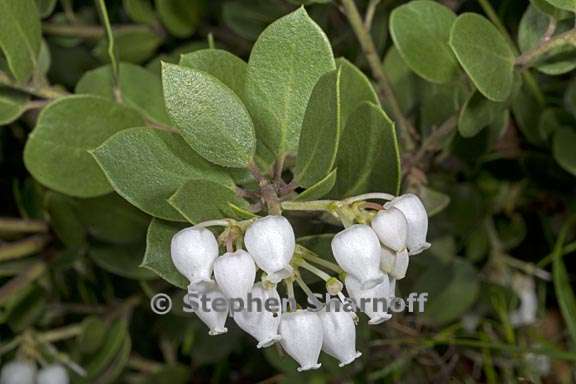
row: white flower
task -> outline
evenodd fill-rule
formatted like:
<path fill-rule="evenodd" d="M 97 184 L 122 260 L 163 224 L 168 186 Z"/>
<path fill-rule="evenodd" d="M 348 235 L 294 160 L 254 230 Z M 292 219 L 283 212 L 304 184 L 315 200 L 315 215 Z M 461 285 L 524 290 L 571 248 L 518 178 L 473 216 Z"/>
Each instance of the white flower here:
<path fill-rule="evenodd" d="M 510 321 L 512 325 L 516 327 L 534 324 L 537 320 L 538 300 L 534 281 L 532 277 L 519 274 L 515 274 L 512 283 L 513 289 L 520 299 L 520 304 L 518 308 L 510 313 Z"/>
<path fill-rule="evenodd" d="M 294 312 L 283 313 L 280 325 L 280 334 L 282 338 L 280 342 L 285 352 L 300 364 L 298 372 L 320 368 L 321 364 L 318 361 L 323 342 L 323 334 L 322 323 L 317 313 L 304 310 L 298 310 Z"/>
<path fill-rule="evenodd" d="M 385 272 L 391 276 L 388 276 L 397 280 L 403 279 L 406 275 L 407 270 L 409 265 L 409 258 L 408 251 L 404 249 L 398 252 L 395 252 L 383 246 L 381 252 L 381 259 L 380 266 L 381 270 Z"/>
<path fill-rule="evenodd" d="M 362 289 L 360 282 L 352 276 L 348 275 L 345 280 L 345 285 L 349 295 L 366 315 L 370 316 L 369 324 L 373 325 L 381 323 L 388 320 L 392 317 L 387 310 L 387 306 L 390 299 L 390 283 L 387 275 L 385 275 L 383 282 L 375 287 L 368 289 Z"/>
<path fill-rule="evenodd" d="M 410 255 L 415 255 L 425 250 L 431 246 L 426 240 L 428 225 L 428 215 L 420 199 L 414 194 L 408 193 L 395 198 L 383 206 L 387 209 L 394 207 L 402 211 L 407 221 L 408 226 L 407 245 Z"/>
<path fill-rule="evenodd" d="M 258 219 L 250 226 L 246 232 L 244 240 L 246 248 L 255 261 L 258 267 L 267 272 L 269 281 L 276 283 L 291 275 L 293 270 L 289 264 L 292 258 L 295 248 L 295 237 L 293 229 L 287 218 L 271 215 L 266 217 Z"/>
<path fill-rule="evenodd" d="M 216 335 L 226 333 L 227 329 L 225 325 L 228 315 L 228 310 L 222 311 L 218 311 L 213 308 L 214 300 L 223 300 L 227 303 L 226 298 L 219 288 L 216 283 L 212 281 L 197 283 L 199 284 L 189 287 L 188 294 L 194 294 L 198 298 L 205 296 L 207 304 L 205 309 L 197 299 L 198 308 L 194 312 L 209 328 L 209 335 Z M 188 297 L 185 297 L 185 303 L 188 304 Z"/>
<path fill-rule="evenodd" d="M 408 232 L 408 224 L 405 216 L 399 209 L 392 207 L 385 210 L 379 211 L 373 220 L 371 226 L 374 231 L 383 245 L 395 251 L 400 251 L 406 248 L 406 244 Z"/>
<path fill-rule="evenodd" d="M 217 258 L 214 263 L 214 275 L 217 283 L 225 295 L 230 298 L 245 298 L 252 287 L 254 283 L 256 275 L 256 267 L 252 258 L 245 250 L 238 250 L 235 252 L 229 252 Z"/>
<path fill-rule="evenodd" d="M 35 384 L 36 366 L 33 362 L 21 360 L 23 361 L 14 360 L 4 365 L 0 374 L 0 384 Z"/>
<path fill-rule="evenodd" d="M 252 336 L 258 341 L 257 348 L 264 348 L 270 346 L 281 339 L 278 330 L 281 320 L 280 311 L 281 313 L 281 300 L 276 288 L 271 288 L 267 289 L 262 286 L 262 283 L 256 283 L 252 289 L 244 310 L 240 312 L 235 312 L 233 317 L 238 326 L 243 330 Z M 268 309 L 275 310 L 278 312 L 273 312 L 266 309 L 266 303 L 268 299 L 270 303 Z M 247 308 L 249 299 L 253 301 L 252 308 Z"/>
<path fill-rule="evenodd" d="M 191 285 L 203 282 L 211 281 L 212 267 L 214 261 L 218 255 L 218 244 L 216 239 L 212 232 L 205 228 L 197 227 L 189 227 L 180 231 L 173 236 L 171 244 L 171 258 L 177 270 L 189 280 Z"/>
<path fill-rule="evenodd" d="M 69 384 L 69 379 L 67 371 L 61 365 L 57 364 L 53 364 L 44 368 L 39 371 L 37 379 L 36 384 Z"/>
<path fill-rule="evenodd" d="M 382 282 L 383 278 L 383 274 L 380 270 L 381 248 L 378 238 L 374 232 L 369 226 L 361 224 L 357 224 L 346 229 L 337 234 L 333 239 L 331 245 L 334 256 L 338 264 L 348 273 L 352 275 L 361 282 L 363 288 L 371 288 Z"/>
<path fill-rule="evenodd" d="M 352 362 L 362 354 L 356 350 L 355 341 L 356 343 L 356 330 L 353 318 L 349 312 L 332 308 L 319 311 L 318 314 L 322 322 L 323 332 L 323 343 L 322 350 L 340 361 L 339 367 L 342 367 Z"/>

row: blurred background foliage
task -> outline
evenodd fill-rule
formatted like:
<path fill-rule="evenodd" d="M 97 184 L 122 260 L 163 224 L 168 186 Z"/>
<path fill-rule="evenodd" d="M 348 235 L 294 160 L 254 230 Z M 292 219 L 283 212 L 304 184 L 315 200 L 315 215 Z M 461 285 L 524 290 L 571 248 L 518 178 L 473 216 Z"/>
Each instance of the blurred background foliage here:
<path fill-rule="evenodd" d="M 86 371 L 87 376 L 74 382 L 170 383 L 335 382 L 574 382 L 576 361 L 576 303 L 573 292 L 576 244 L 574 229 L 576 158 L 576 48 L 561 46 L 523 73 L 509 102 L 495 109 L 472 97 L 469 81 L 461 77 L 441 86 L 423 79 L 408 66 L 391 40 L 388 22 L 391 11 L 405 1 L 384 0 L 357 1 L 403 113 L 409 117 L 420 139 L 417 149 L 403 152 L 404 190 L 416 191 L 425 201 L 431 217 L 431 250 L 416 258 L 406 280 L 400 285 L 400 296 L 416 290 L 431 294 L 424 314 L 400 314 L 378 327 L 358 326 L 358 345 L 364 356 L 351 366 L 340 370 L 332 360 L 323 357 L 322 370 L 297 375 L 294 363 L 272 348 L 259 352 L 248 337 L 230 324 L 231 331 L 222 338 L 211 338 L 197 319 L 175 313 L 161 317 L 150 312 L 148 300 L 155 292 L 176 290 L 139 266 L 144 253 L 146 233 L 150 218 L 114 194 L 88 199 L 73 198 L 45 189 L 29 176 L 22 162 L 22 149 L 42 107 L 52 98 L 88 87 L 93 70 L 108 63 L 107 44 L 94 2 L 86 0 L 37 0 L 43 36 L 36 79 L 28 85 L 16 86 L 8 79 L 5 60 L 0 60 L 0 239 L 0 358 L 4 362 L 21 353 L 44 361 L 60 361 L 74 372 Z M 212 46 L 223 48 L 247 60 L 252 45 L 264 27 L 302 4 L 329 37 L 336 57 L 343 56 L 371 75 L 371 68 L 338 1 L 314 0 L 120 0 L 106 2 L 120 60 L 159 76 L 161 61 L 177 63 L 181 54 Z M 574 14 L 559 10 L 543 0 L 526 1 L 512 0 L 439 0 L 458 13 L 474 12 L 488 16 L 520 52 L 530 51 L 543 39 L 574 27 Z M 294 222 L 299 234 L 334 232 L 334 228 L 294 216 Z M 308 236 L 301 241 L 321 254 L 329 255 L 327 236 Z M 125 89 L 124 93 L 146 98 L 141 89 Z"/>

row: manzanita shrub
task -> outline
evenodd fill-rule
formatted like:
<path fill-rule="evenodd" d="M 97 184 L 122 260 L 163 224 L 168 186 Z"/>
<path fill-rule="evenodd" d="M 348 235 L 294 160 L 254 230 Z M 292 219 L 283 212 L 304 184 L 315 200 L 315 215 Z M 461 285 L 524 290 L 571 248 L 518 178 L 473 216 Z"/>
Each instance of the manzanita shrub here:
<path fill-rule="evenodd" d="M 491 1 L 487 0 L 403 1 L 355 0 L 94 0 L 0 0 L 0 151 L 2 209 L 0 227 L 0 384 L 20 383 L 357 382 L 446 382 L 451 379 L 495 383 L 521 380 L 567 382 L 575 379 L 576 307 L 568 255 L 574 252 L 576 149 L 576 0 Z M 215 299 L 291 299 L 288 307 L 273 311 L 189 310 L 191 296 Z M 349 299 L 411 300 L 422 292 L 428 296 L 423 312 L 364 307 L 352 312 L 327 310 L 330 304 L 347 303 Z"/>

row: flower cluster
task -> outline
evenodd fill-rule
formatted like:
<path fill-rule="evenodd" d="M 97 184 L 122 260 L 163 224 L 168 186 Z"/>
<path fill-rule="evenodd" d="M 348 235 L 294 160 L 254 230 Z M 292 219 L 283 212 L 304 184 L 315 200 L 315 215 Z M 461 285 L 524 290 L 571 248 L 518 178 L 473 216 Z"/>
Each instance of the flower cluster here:
<path fill-rule="evenodd" d="M 411 193 L 394 198 L 364 218 L 355 220 L 332 239 L 332 251 L 337 264 L 299 252 L 292 226 L 284 216 L 274 215 L 247 221 L 244 226 L 229 227 L 219 236 L 228 251 L 220 256 L 218 239 L 207 227 L 209 222 L 181 230 L 172 238 L 171 255 L 174 265 L 189 281 L 188 291 L 203 295 L 209 299 L 245 299 L 249 296 L 264 301 L 270 297 L 279 303 L 278 283 L 285 282 L 288 298 L 294 299 L 293 282 L 297 282 L 310 299 L 313 295 L 300 276 L 299 269 L 303 268 L 317 275 L 325 281 L 327 292 L 343 302 L 345 297 L 342 291 L 344 285 L 352 300 L 393 298 L 396 281 L 405 276 L 410 256 L 421 252 L 430 246 L 426 241 L 428 222 L 427 213 L 419 198 Z M 316 312 L 295 308 L 281 314 L 265 310 L 256 312 L 247 310 L 218 312 L 203 308 L 195 308 L 194 312 L 209 328 L 210 336 L 227 332 L 226 321 L 230 315 L 238 326 L 256 339 L 258 348 L 263 348 L 279 342 L 285 352 L 300 364 L 299 371 L 319 368 L 318 357 L 323 351 L 339 360 L 341 366 L 349 364 L 362 354 L 356 350 L 355 314 L 349 312 L 328 310 L 327 306 Z M 370 319 L 369 324 L 378 324 L 391 318 L 386 308 L 378 309 L 369 306 L 362 309 Z M 345 284 L 313 265 L 314 261 L 322 266 L 333 264 L 333 269 L 338 271 Z M 261 282 L 256 280 L 258 268 L 263 272 Z"/>
<path fill-rule="evenodd" d="M 36 366 L 33 362 L 25 360 L 16 360 L 9 362 L 3 366 L 0 375 L 0 384 L 69 384 L 69 378 L 65 368 L 58 364 L 49 365 L 43 368 L 38 371 Z"/>

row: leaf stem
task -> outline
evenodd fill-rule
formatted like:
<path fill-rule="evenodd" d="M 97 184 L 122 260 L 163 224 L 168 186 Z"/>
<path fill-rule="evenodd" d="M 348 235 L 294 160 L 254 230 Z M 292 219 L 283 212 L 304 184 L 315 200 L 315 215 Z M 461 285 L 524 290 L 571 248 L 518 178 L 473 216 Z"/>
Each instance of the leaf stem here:
<path fill-rule="evenodd" d="M 351 204 L 355 202 L 360 201 L 372 199 L 389 200 L 393 200 L 396 196 L 387 193 L 373 192 L 372 192 L 351 197 L 344 200 L 343 201 L 344 204 Z"/>
<path fill-rule="evenodd" d="M 329 280 L 331 277 L 330 275 L 316 267 L 310 264 L 303 260 L 299 260 L 296 265 L 305 269 L 312 273 L 318 277 L 325 281 Z"/>
<path fill-rule="evenodd" d="M 15 83 L 10 77 L 1 71 L 0 72 L 0 85 L 1 85 L 20 91 L 40 98 L 49 99 L 55 99 L 69 94 L 66 91 L 48 86 L 42 86 L 24 85 Z"/>
<path fill-rule="evenodd" d="M 200 227 L 204 228 L 212 226 L 221 226 L 226 227 L 233 223 L 233 221 L 228 219 L 217 219 L 215 220 L 210 220 L 199 223 L 194 225 L 194 227 Z"/>
<path fill-rule="evenodd" d="M 551 50 L 555 48 L 563 45 L 568 44 L 576 46 L 576 28 L 551 38 L 547 40 L 545 39 L 536 47 L 530 50 L 525 52 L 520 56 L 516 60 L 516 65 L 525 67 L 533 63 L 537 59 Z"/>
<path fill-rule="evenodd" d="M 105 0 L 97 0 L 97 4 L 105 31 L 108 44 L 108 55 L 111 62 L 112 70 L 112 74 L 115 93 L 117 100 L 120 102 L 121 98 L 119 91 L 119 66 L 115 46 L 115 42 L 114 37 L 105 2 Z"/>
<path fill-rule="evenodd" d="M 23 257 L 31 255 L 40 251 L 47 245 L 49 241 L 49 237 L 45 235 L 35 235 L 28 238 L 22 240 L 16 241 L 0 246 L 0 262 L 17 259 Z"/>
<path fill-rule="evenodd" d="M 45 221 L 39 220 L 31 220 L 15 218 L 0 218 L 0 233 L 44 233 L 48 232 L 48 225 Z"/>
<path fill-rule="evenodd" d="M 353 29 L 365 55 L 373 75 L 377 82 L 382 99 L 389 104 L 394 118 L 398 123 L 400 128 L 400 132 L 405 148 L 410 151 L 414 149 L 415 145 L 413 137 L 417 139 L 419 135 L 409 121 L 403 114 L 399 103 L 392 88 L 389 80 L 382 67 L 382 63 L 377 52 L 374 42 L 363 21 L 354 0 L 342 0 L 345 13 Z"/>

